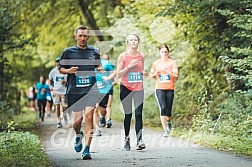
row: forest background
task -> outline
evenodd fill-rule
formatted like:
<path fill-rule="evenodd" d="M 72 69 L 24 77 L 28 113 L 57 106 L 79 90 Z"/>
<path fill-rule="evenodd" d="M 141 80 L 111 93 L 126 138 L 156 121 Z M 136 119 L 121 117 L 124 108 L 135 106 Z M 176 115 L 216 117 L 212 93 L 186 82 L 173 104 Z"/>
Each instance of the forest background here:
<path fill-rule="evenodd" d="M 101 48 L 101 54 L 109 51 L 111 62 L 116 64 L 118 55 L 125 50 L 125 37 L 132 32 L 140 35 L 141 41 L 139 50 L 145 54 L 145 70 L 149 72 L 152 62 L 159 58 L 157 46 L 162 43 L 166 43 L 171 49 L 170 56 L 177 62 L 179 69 L 179 79 L 176 83 L 175 95 L 172 120 L 175 128 L 174 135 L 181 135 L 194 141 L 220 149 L 248 155 L 252 155 L 252 52 L 251 47 L 252 31 L 252 0 L 224 0 L 220 1 L 182 0 L 161 0 L 157 2 L 145 0 L 116 0 L 112 1 L 102 0 L 42 0 L 38 1 L 24 0 L 0 0 L 0 119 L 0 123 L 2 131 L 16 125 L 13 121 L 14 117 L 22 114 L 27 100 L 26 93 L 28 87 L 39 81 L 39 75 L 47 75 L 55 64 L 55 58 L 60 56 L 64 48 L 77 44 L 73 37 L 73 30 L 80 25 L 87 25 L 92 30 L 99 30 L 102 36 L 97 36 L 97 31 L 93 31 L 88 44 Z M 146 78 L 144 84 L 145 89 L 144 120 L 146 126 L 161 128 L 159 113 L 154 93 L 154 80 Z M 114 89 L 113 114 L 112 119 L 123 120 L 123 115 L 118 96 L 119 84 Z"/>

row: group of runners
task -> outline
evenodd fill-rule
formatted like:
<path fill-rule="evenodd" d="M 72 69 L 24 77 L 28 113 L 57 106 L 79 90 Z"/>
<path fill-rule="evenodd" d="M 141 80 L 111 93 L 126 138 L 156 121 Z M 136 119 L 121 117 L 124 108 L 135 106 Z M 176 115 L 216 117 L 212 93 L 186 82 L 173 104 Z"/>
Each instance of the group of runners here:
<path fill-rule="evenodd" d="M 73 128 L 76 134 L 75 139 L 74 148 L 77 153 L 82 151 L 82 160 L 91 159 L 90 146 L 94 132 L 97 136 L 101 135 L 101 126 L 110 128 L 112 126 L 111 117 L 111 106 L 113 94 L 113 85 L 116 84 L 115 79 L 117 76 L 120 81 L 120 98 L 124 112 L 124 133 L 125 131 L 124 146 L 125 150 L 129 151 L 131 149 L 130 140 L 130 130 L 132 115 L 132 108 L 134 103 L 135 120 L 136 146 L 136 150 L 141 150 L 146 148 L 145 144 L 142 139 L 143 120 L 142 116 L 144 99 L 144 94 L 143 81 L 148 75 L 144 68 L 145 55 L 137 49 L 140 43 L 140 37 L 136 34 L 129 34 L 126 38 L 126 48 L 124 52 L 120 54 L 117 61 L 116 71 L 114 65 L 110 63 L 108 53 L 100 57 L 99 50 L 95 47 L 86 44 L 89 38 L 89 29 L 85 26 L 78 26 L 74 32 L 74 36 L 77 44 L 64 50 L 60 58 L 56 58 L 56 67 L 50 72 L 49 77 L 50 83 L 49 87 L 36 86 L 38 91 L 46 92 L 49 90 L 53 90 L 53 99 L 58 118 L 59 116 L 59 104 L 62 104 L 64 112 L 71 112 L 73 124 Z M 156 79 L 155 89 L 155 93 L 160 112 L 160 118 L 164 132 L 164 137 L 167 137 L 172 127 L 171 123 L 172 107 L 174 95 L 175 82 L 178 78 L 178 69 L 175 61 L 169 55 L 169 48 L 163 43 L 159 48 L 160 58 L 153 63 L 149 73 L 149 76 Z M 85 127 L 83 132 L 81 126 L 83 119 L 85 119 Z M 63 127 L 59 118 L 57 128 Z M 81 143 L 83 138 L 85 138 L 85 144 Z M 66 99 L 67 105 L 63 103 Z"/>

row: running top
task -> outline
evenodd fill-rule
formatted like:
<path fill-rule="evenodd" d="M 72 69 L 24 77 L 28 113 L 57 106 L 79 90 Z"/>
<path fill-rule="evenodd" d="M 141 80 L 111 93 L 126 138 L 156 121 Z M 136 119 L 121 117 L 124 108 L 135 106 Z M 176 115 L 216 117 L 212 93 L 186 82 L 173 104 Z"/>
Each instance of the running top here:
<path fill-rule="evenodd" d="M 114 65 L 109 62 L 111 61 L 102 59 L 101 60 L 102 67 L 103 67 L 105 72 L 103 73 L 97 71 L 96 74 L 97 85 L 99 90 L 99 93 L 105 94 L 110 93 L 112 92 L 113 80 L 115 79 L 111 79 L 107 81 L 103 81 L 103 77 L 105 76 L 108 77 L 114 69 Z"/>
<path fill-rule="evenodd" d="M 53 92 L 59 94 L 64 95 L 66 92 L 66 85 L 64 84 L 62 84 L 62 80 L 66 80 L 65 81 L 67 80 L 67 76 L 66 74 L 62 74 L 60 73 L 58 68 L 56 67 L 52 69 L 49 74 L 49 80 L 52 80 L 53 82 Z"/>
<path fill-rule="evenodd" d="M 46 91 L 50 91 L 50 89 L 48 85 L 46 83 L 42 84 L 39 82 L 36 84 L 36 89 L 38 90 L 37 97 L 38 100 L 46 100 L 46 92 L 42 91 L 43 87 Z"/>
<path fill-rule="evenodd" d="M 88 93 L 92 88 L 92 91 L 97 91 L 98 93 L 98 89 L 96 83 L 95 72 L 95 68 L 99 65 L 101 65 L 99 52 L 98 49 L 93 47 L 94 46 L 89 46 L 85 49 L 81 49 L 76 46 L 72 46 L 72 47 L 65 49 L 61 57 L 59 69 L 63 67 L 64 68 L 68 69 L 72 67 L 76 67 L 77 66 L 79 68 L 76 74 L 68 74 L 67 77 L 67 89 L 66 94 L 81 94 Z"/>
<path fill-rule="evenodd" d="M 139 91 L 143 90 L 143 72 L 144 58 L 142 53 L 141 52 L 137 52 L 137 56 L 135 57 L 134 57 L 130 55 L 126 52 L 122 52 L 124 53 L 120 54 L 124 56 L 123 63 L 123 68 L 127 68 L 131 61 L 135 59 L 138 59 L 138 64 L 133 67 L 129 69 L 128 69 L 127 73 L 123 76 L 121 80 L 121 84 L 125 86 L 128 89 L 132 91 Z"/>
<path fill-rule="evenodd" d="M 159 72 L 158 73 L 155 77 L 156 78 L 155 89 L 168 90 L 174 90 L 175 88 L 175 82 L 174 77 L 170 76 L 166 71 L 167 70 L 171 70 L 169 71 L 175 72 L 176 69 L 177 71 L 177 66 L 175 61 L 173 59 L 169 58 L 165 61 L 161 59 L 156 60 L 153 64 L 151 68 L 151 73 L 155 71 Z"/>

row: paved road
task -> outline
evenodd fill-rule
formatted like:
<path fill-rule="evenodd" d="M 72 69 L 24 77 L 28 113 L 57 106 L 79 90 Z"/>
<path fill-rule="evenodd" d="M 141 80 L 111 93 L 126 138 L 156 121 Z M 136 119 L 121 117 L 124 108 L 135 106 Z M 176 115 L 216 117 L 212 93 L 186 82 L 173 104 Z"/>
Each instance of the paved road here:
<path fill-rule="evenodd" d="M 47 119 L 39 125 L 39 131 L 40 137 L 45 148 L 45 150 L 52 162 L 53 166 L 64 166 L 66 167 L 71 166 L 75 167 L 80 166 L 88 166 L 97 167 L 95 166 L 108 167 L 118 166 L 122 167 L 126 166 L 163 167 L 186 167 L 190 166 L 195 167 L 252 167 L 252 160 L 246 157 L 240 156 L 218 151 L 197 145 L 188 142 L 174 137 L 162 138 L 162 132 L 152 130 L 145 128 L 143 133 L 143 137 L 147 147 L 145 150 L 139 151 L 135 150 L 136 142 L 133 128 L 131 131 L 131 144 L 132 148 L 130 152 L 123 149 L 123 141 L 124 135 L 123 128 L 123 124 L 118 122 L 113 122 L 112 128 L 103 128 L 102 131 L 103 135 L 99 137 L 94 136 L 91 148 L 92 160 L 81 160 L 81 153 L 76 153 L 73 148 L 74 136 L 74 132 L 70 125 L 64 125 L 64 127 L 60 129 L 56 128 L 55 120 L 56 120 L 54 115 L 53 118 Z"/>

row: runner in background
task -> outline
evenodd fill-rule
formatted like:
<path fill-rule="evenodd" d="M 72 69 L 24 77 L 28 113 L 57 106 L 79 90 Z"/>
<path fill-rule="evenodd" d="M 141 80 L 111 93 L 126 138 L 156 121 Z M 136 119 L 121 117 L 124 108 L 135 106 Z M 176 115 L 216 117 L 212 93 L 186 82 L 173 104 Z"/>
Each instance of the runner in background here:
<path fill-rule="evenodd" d="M 115 75 L 112 81 L 112 86 L 110 91 L 109 92 L 109 98 L 107 103 L 106 112 L 106 127 L 109 128 L 112 126 L 111 116 L 112 114 L 112 109 L 113 93 L 113 88 L 117 83 L 116 71 L 114 71 L 115 73 Z M 103 55 L 103 59 L 106 60 L 110 61 L 109 60 L 109 56 L 110 55 L 107 54 Z"/>
<path fill-rule="evenodd" d="M 36 87 L 34 88 L 36 88 L 37 98 L 38 114 L 38 118 L 41 119 L 42 123 L 44 120 L 45 111 L 46 105 L 46 100 L 47 102 L 46 96 L 46 92 L 50 91 L 50 90 L 49 86 L 45 83 L 46 81 L 46 77 L 42 75 L 40 77 L 40 82 L 36 83 Z"/>
<path fill-rule="evenodd" d="M 34 86 L 30 86 L 27 92 L 26 93 L 27 99 L 28 97 L 29 104 L 29 108 L 34 111 L 36 111 L 35 104 L 36 95 L 35 91 L 35 87 Z"/>
<path fill-rule="evenodd" d="M 59 69 L 59 65 L 60 57 L 59 57 L 55 59 L 55 67 L 51 70 L 49 74 L 50 86 L 50 90 L 52 91 L 53 101 L 57 118 L 57 128 L 62 128 L 61 115 L 61 111 L 63 111 L 63 117 L 66 125 L 68 123 L 68 119 L 70 119 L 70 114 L 69 112 L 65 113 L 66 109 L 67 109 L 67 105 L 65 96 L 66 92 L 66 85 L 67 75 L 63 74 L 60 73 L 58 67 Z"/>
<path fill-rule="evenodd" d="M 175 82 L 178 78 L 178 70 L 176 62 L 169 55 L 169 49 L 167 45 L 163 44 L 158 47 L 160 48 L 159 49 L 160 59 L 156 60 L 153 64 L 151 68 L 149 76 L 156 79 L 155 90 L 155 95 L 159 106 L 160 114 L 160 118 L 164 132 L 163 137 L 167 137 L 169 132 L 170 132 L 172 127 L 171 122 L 172 108 L 174 96 Z"/>
<path fill-rule="evenodd" d="M 114 65 L 111 64 L 109 60 L 109 55 L 105 54 L 101 60 L 101 63 L 104 70 L 104 72 L 102 72 L 96 71 L 96 76 L 97 84 L 99 92 L 99 103 L 96 104 L 96 108 L 94 114 L 94 125 L 96 130 L 96 134 L 97 136 L 101 136 L 101 130 L 100 126 L 104 127 L 106 124 L 108 129 L 112 126 L 111 115 L 111 107 L 113 91 L 114 77 L 116 76 L 116 72 L 114 69 Z M 100 117 L 100 125 L 99 127 L 98 118 L 98 114 Z M 106 120 L 105 122 L 105 118 L 106 116 Z"/>
<path fill-rule="evenodd" d="M 51 114 L 52 110 L 53 102 L 51 90 L 49 91 L 47 91 L 46 94 L 46 112 L 45 117 L 47 118 L 51 118 Z M 48 79 L 47 78 L 46 83 L 49 87 L 50 85 L 50 80 Z"/>

